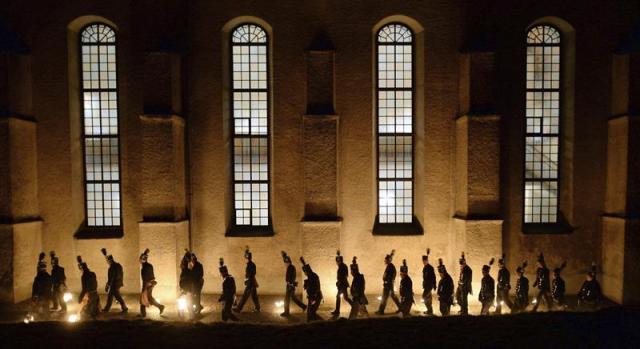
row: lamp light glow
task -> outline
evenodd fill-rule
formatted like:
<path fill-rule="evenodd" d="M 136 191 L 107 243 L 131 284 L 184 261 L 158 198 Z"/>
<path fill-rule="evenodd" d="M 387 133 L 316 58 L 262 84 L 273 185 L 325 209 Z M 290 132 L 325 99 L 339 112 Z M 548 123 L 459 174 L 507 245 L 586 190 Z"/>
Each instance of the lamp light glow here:
<path fill-rule="evenodd" d="M 71 293 L 69 292 L 65 292 L 67 293 L 64 293 L 63 297 L 63 301 L 66 303 L 70 302 L 72 299 L 73 298 Z"/>
<path fill-rule="evenodd" d="M 69 316 L 67 320 L 70 323 L 74 323 L 78 322 L 79 318 L 78 315 L 74 314 L 73 314 L 69 315 Z"/>
<path fill-rule="evenodd" d="M 178 310 L 183 311 L 184 311 L 188 308 L 187 299 L 184 297 L 186 296 L 182 296 L 178 298 L 177 303 Z"/>

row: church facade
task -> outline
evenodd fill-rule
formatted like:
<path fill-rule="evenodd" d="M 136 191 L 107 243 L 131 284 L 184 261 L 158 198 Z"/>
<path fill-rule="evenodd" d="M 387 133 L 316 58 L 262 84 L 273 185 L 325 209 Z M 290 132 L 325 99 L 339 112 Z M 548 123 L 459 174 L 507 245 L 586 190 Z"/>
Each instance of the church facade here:
<path fill-rule="evenodd" d="M 357 255 L 370 294 L 382 291 L 383 257 L 394 249 L 396 265 L 406 258 L 410 273 L 419 279 L 422 255 L 430 248 L 432 265 L 440 257 L 455 277 L 461 252 L 475 271 L 476 290 L 482 265 L 504 254 L 511 270 L 526 260 L 532 266 L 541 252 L 552 269 L 567 260 L 564 276 L 569 294 L 575 293 L 594 262 L 606 297 L 623 304 L 640 302 L 640 35 L 640 3 L 625 1 L 470 1 L 418 0 L 396 1 L 201 1 L 5 1 L 0 7 L 0 253 L 0 300 L 14 303 L 28 298 L 39 252 L 55 250 L 66 270 L 70 289 L 80 288 L 74 260 L 80 254 L 103 284 L 107 267 L 99 248 L 106 247 L 125 268 L 124 292 L 140 292 L 138 256 L 148 247 L 158 280 L 157 293 L 166 300 L 176 296 L 180 261 L 186 247 L 205 265 L 205 293 L 221 292 L 216 261 L 223 256 L 232 274 L 242 279 L 245 245 L 252 249 L 261 294 L 284 293 L 283 250 L 293 257 L 304 256 L 321 278 L 326 300 L 335 294 L 335 257 L 337 249 L 348 260 Z"/>

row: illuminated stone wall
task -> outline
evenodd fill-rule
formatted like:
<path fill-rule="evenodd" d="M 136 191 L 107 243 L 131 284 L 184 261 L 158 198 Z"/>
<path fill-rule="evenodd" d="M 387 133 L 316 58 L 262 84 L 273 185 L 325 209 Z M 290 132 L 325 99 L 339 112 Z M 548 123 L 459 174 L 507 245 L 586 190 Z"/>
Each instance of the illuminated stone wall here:
<path fill-rule="evenodd" d="M 616 301 L 637 299 L 638 292 L 627 287 L 627 265 L 638 265 L 637 255 L 624 252 L 638 226 L 600 217 L 618 214 L 619 181 L 611 181 L 618 159 L 610 148 L 622 142 L 615 122 L 606 122 L 611 117 L 613 53 L 639 21 L 640 5 L 620 0 L 613 5 L 594 0 L 557 2 L 523 1 L 290 1 L 123 1 L 98 2 L 71 0 L 52 6 L 45 1 L 4 1 L 0 6 L 0 17 L 25 42 L 31 62 L 33 138 L 26 147 L 32 147 L 35 167 L 24 173 L 25 187 L 7 187 L 6 147 L 25 147 L 9 144 L 1 128 L 0 213 L 15 219 L 21 202 L 9 200 L 9 191 L 35 205 L 29 216 L 39 223 L 11 243 L 2 239 L 1 261 L 17 260 L 34 270 L 37 251 L 57 250 L 72 289 L 78 289 L 80 274 L 75 267 L 75 256 L 81 254 L 96 272 L 101 286 L 106 281 L 106 264 L 98 249 L 106 247 L 125 268 L 125 293 L 140 291 L 138 255 L 149 246 L 164 299 L 176 289 L 177 262 L 185 247 L 193 249 L 205 266 L 205 292 L 219 292 L 218 257 L 224 257 L 232 274 L 241 279 L 244 271 L 243 248 L 249 244 L 258 267 L 259 293 L 283 293 L 284 269 L 279 252 L 284 249 L 296 260 L 303 253 L 318 271 L 328 300 L 335 291 L 334 251 L 339 248 L 348 260 L 357 255 L 370 293 L 380 292 L 384 255 L 395 248 L 397 265 L 406 257 L 418 292 L 422 253 L 430 246 L 434 259 L 441 256 L 456 278 L 458 254 L 465 249 L 478 283 L 481 265 L 505 252 L 510 268 L 544 251 L 551 268 L 567 260 L 566 278 L 569 293 L 575 293 L 592 261 L 604 266 L 603 288 Z M 564 19 L 557 22 L 575 44 L 567 53 L 576 57 L 567 88 L 564 131 L 561 209 L 569 225 L 559 234 L 524 234 L 522 225 L 524 129 L 525 34 L 529 25 L 550 15 Z M 271 210 L 274 234 L 268 237 L 226 237 L 232 213 L 228 39 L 231 28 L 248 20 L 263 26 L 270 36 L 271 104 Z M 82 26 L 98 19 L 113 25 L 117 30 L 122 190 L 124 225 L 122 238 L 80 239 L 76 237 L 85 219 L 77 60 L 77 34 Z M 425 233 L 402 236 L 376 235 L 372 232 L 376 214 L 376 164 L 374 34 L 382 25 L 399 20 L 416 32 L 414 212 Z M 33 276 L 25 271 L 12 286 L 3 286 L 24 289 Z M 15 245 L 27 246 L 33 256 L 17 257 Z M 316 47 L 313 40 L 319 37 L 331 43 L 330 47 Z M 3 95 L 18 88 L 4 83 Z M 23 268 L 13 264 L 2 275 Z"/>

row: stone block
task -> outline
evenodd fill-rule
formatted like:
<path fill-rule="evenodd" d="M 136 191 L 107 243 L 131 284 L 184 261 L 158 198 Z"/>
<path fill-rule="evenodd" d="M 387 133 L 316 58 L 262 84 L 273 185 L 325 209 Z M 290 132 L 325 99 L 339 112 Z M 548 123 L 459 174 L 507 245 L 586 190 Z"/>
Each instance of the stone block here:
<path fill-rule="evenodd" d="M 465 115 L 456 120 L 456 187 L 455 205 L 456 215 L 462 217 L 494 217 L 499 215 L 500 207 L 500 117 L 495 115 L 469 116 Z"/>
<path fill-rule="evenodd" d="M 140 117 L 142 126 L 142 188 L 143 214 L 145 221 L 178 221 L 184 219 L 186 215 L 185 159 L 184 138 L 184 121 L 181 117 L 174 115 L 144 115 Z"/>
<path fill-rule="evenodd" d="M 31 297 L 32 282 L 36 274 L 36 270 L 38 255 L 42 250 L 42 221 L 32 221 L 12 224 L 0 224 L 0 302 L 11 302 L 16 303 L 27 299 Z"/>
<path fill-rule="evenodd" d="M 337 163 L 339 119 L 335 116 L 303 116 L 303 132 L 302 143 L 303 151 L 305 218 L 310 220 L 321 219 L 336 219 L 338 210 L 338 179 L 337 175 L 338 171 Z"/>

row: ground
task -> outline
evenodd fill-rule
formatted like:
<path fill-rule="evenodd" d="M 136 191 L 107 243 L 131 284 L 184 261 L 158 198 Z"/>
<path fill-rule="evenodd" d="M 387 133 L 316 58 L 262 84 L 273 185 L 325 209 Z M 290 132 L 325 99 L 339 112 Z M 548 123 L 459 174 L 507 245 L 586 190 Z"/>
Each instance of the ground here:
<path fill-rule="evenodd" d="M 285 320 L 277 315 L 280 310 L 274 303 L 275 298 L 265 296 L 262 313 L 258 314 L 248 312 L 240 314 L 243 323 L 219 323 L 219 309 L 215 303 L 206 303 L 204 316 L 196 322 L 182 321 L 172 307 L 160 318 L 155 309 L 150 311 L 150 320 L 138 320 L 134 299 L 128 298 L 131 313 L 125 316 L 117 314 L 118 307 L 98 321 L 82 321 L 76 324 L 63 321 L 45 321 L 26 324 L 21 321 L 25 313 L 19 309 L 1 312 L 3 322 L 0 326 L 0 348 L 139 348 L 199 348 L 204 347 L 245 348 L 336 348 L 345 347 L 390 348 L 421 347 L 436 345 L 480 348 L 487 347 L 608 347 L 640 347 L 640 307 L 608 307 L 596 312 L 547 312 L 495 316 L 470 316 L 430 317 L 418 316 L 402 319 L 393 314 L 395 308 L 391 306 L 388 315 L 352 321 L 341 319 L 306 324 L 303 315 L 296 308 L 292 318 Z M 327 320 L 331 308 L 324 305 L 321 314 Z M 415 316 L 423 309 L 421 304 L 416 306 Z M 343 310 L 342 316 L 347 316 L 347 305 Z"/>

